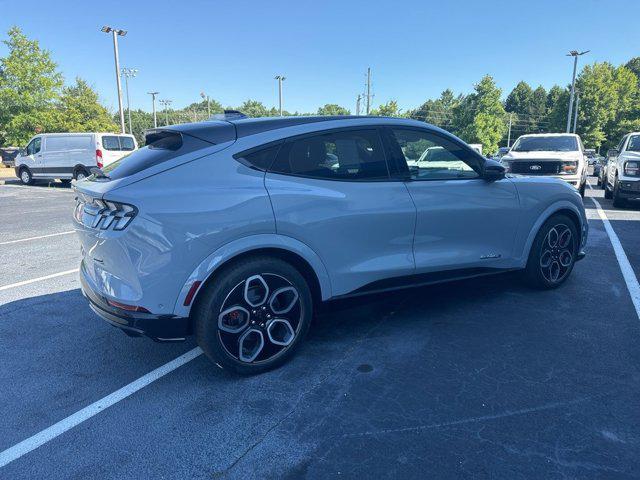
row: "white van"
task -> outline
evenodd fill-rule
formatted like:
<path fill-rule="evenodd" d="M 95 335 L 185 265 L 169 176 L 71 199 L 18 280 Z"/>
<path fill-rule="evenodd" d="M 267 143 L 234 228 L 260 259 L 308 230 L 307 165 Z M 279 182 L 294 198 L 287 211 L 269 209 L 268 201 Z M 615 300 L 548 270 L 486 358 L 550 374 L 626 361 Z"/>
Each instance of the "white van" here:
<path fill-rule="evenodd" d="M 34 136 L 25 149 L 21 151 L 15 160 L 15 168 L 16 176 L 25 184 L 32 184 L 34 180 L 43 179 L 59 179 L 66 183 L 74 179 L 82 179 L 91 174 L 91 169 L 101 168 L 112 163 L 138 148 L 134 136 L 127 134 L 99 133 L 49 133 Z"/>

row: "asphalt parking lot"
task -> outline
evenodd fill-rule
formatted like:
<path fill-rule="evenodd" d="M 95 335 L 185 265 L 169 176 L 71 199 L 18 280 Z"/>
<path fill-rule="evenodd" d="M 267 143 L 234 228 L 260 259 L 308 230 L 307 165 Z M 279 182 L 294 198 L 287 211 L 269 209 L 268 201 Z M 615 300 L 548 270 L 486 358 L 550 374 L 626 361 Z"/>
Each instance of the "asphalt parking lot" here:
<path fill-rule="evenodd" d="M 93 314 L 78 289 L 79 247 L 70 223 L 74 199 L 70 189 L 0 185 L 0 464 L 0 478 L 321 478 L 640 478 L 640 321 L 626 282 L 640 276 L 640 205 L 615 210 L 599 189 L 586 192 L 598 200 L 631 266 L 625 278 L 610 238 L 592 199 L 585 199 L 591 226 L 587 255 L 564 286 L 554 291 L 530 291 L 511 274 L 344 301 L 323 306 L 304 346 L 292 362 L 275 371 L 246 379 L 222 371 L 200 354 L 193 340 L 178 344 L 160 344 L 123 335 Z M 186 353 L 190 356 L 155 376 L 156 380 L 114 401 L 112 394 Z M 76 413 L 98 402 L 95 415 L 79 418 Z"/>

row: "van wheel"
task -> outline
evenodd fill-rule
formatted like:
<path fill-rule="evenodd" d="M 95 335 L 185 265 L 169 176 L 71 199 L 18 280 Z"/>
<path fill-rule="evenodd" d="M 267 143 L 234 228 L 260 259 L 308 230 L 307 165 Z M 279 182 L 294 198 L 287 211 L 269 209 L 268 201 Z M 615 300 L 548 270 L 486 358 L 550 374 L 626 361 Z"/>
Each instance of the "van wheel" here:
<path fill-rule="evenodd" d="M 33 183 L 33 177 L 29 169 L 25 167 L 23 167 L 22 169 L 21 167 L 19 174 L 21 182 L 25 185 L 32 185 Z"/>
<path fill-rule="evenodd" d="M 209 281 L 194 307 L 194 319 L 197 342 L 209 358 L 220 366 L 241 374 L 256 374 L 278 367 L 290 359 L 306 335 L 311 322 L 313 305 L 309 286 L 298 270 L 283 260 L 261 256 L 244 259 L 232 264 L 216 274 L 215 281 Z"/>
<path fill-rule="evenodd" d="M 86 170 L 82 168 L 79 168 L 74 171 L 73 178 L 78 181 L 83 180 L 87 177 L 89 176 L 89 174 Z"/>
<path fill-rule="evenodd" d="M 576 227 L 571 219 L 560 213 L 549 218 L 541 227 L 533 243 L 524 273 L 525 279 L 530 286 L 541 289 L 550 289 L 558 287 L 567 279 L 573 268 L 575 262 L 579 239 Z"/>
<path fill-rule="evenodd" d="M 582 198 L 583 197 L 584 199 L 586 186 L 586 181 L 583 183 L 582 183 L 579 189 L 579 192 Z"/>

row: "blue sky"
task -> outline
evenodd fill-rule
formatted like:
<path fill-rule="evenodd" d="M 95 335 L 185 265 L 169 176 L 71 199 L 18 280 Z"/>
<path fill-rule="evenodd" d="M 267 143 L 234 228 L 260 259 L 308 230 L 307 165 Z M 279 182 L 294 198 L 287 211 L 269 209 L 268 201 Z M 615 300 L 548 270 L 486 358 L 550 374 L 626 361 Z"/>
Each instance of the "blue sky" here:
<path fill-rule="evenodd" d="M 51 51 L 68 83 L 76 76 L 84 77 L 98 91 L 104 104 L 113 111 L 117 105 L 111 38 L 99 30 L 106 23 L 129 31 L 120 43 L 121 65 L 140 69 L 139 76 L 131 82 L 132 108 L 151 109 L 149 91 L 160 91 L 160 98 L 171 98 L 177 108 L 198 100 L 202 90 L 225 105 L 238 105 L 250 97 L 271 106 L 277 105 L 277 85 L 273 75 L 284 73 L 284 105 L 287 110 L 312 112 L 325 103 L 338 103 L 354 111 L 356 95 L 364 90 L 366 67 L 372 66 L 374 105 L 395 99 L 403 109 L 415 107 L 448 87 L 457 92 L 469 92 L 484 73 L 492 74 L 505 95 L 520 80 L 547 87 L 570 82 L 571 60 L 564 54 L 571 49 L 592 49 L 583 61 L 608 61 L 618 65 L 640 54 L 640 1 L 630 1 L 442 1 L 256 1 L 123 1 L 81 2 L 61 0 L 34 2 L 0 1 L 0 31 L 3 39 L 10 25 L 17 25 Z M 0 56 L 7 52 L 2 44 Z"/>

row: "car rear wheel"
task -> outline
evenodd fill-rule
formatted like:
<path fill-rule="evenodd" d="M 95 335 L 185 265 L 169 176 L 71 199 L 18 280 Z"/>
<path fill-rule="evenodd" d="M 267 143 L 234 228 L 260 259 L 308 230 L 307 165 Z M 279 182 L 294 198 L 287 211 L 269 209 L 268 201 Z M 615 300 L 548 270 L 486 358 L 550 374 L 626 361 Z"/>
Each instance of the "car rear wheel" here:
<path fill-rule="evenodd" d="M 310 290 L 305 279 L 296 268 L 281 259 L 261 256 L 250 258 L 234 263 L 216 275 L 215 280 L 207 284 L 196 304 L 194 318 L 197 342 L 209 358 L 220 366 L 242 374 L 256 374 L 278 367 L 291 358 L 308 331 L 311 322 L 313 305 Z"/>
<path fill-rule="evenodd" d="M 79 168 L 74 171 L 73 178 L 78 181 L 83 180 L 87 177 L 89 176 L 89 174 L 86 170 L 82 168 Z"/>
<path fill-rule="evenodd" d="M 25 167 L 25 168 L 20 169 L 19 175 L 20 177 L 21 182 L 25 185 L 32 185 L 33 183 L 33 177 L 29 169 Z"/>
<path fill-rule="evenodd" d="M 607 199 L 611 199 L 612 197 L 612 192 L 609 188 L 608 183 L 608 178 L 605 176 L 603 180 L 604 198 Z"/>
<path fill-rule="evenodd" d="M 540 229 L 533 243 L 524 273 L 526 281 L 535 288 L 546 289 L 556 288 L 567 279 L 573 268 L 579 246 L 579 239 L 576 227 L 571 219 L 560 213 L 549 218 Z"/>
<path fill-rule="evenodd" d="M 584 183 L 583 182 L 579 188 L 579 192 L 582 198 L 583 197 L 584 199 L 585 194 L 586 184 L 586 180 Z"/>

